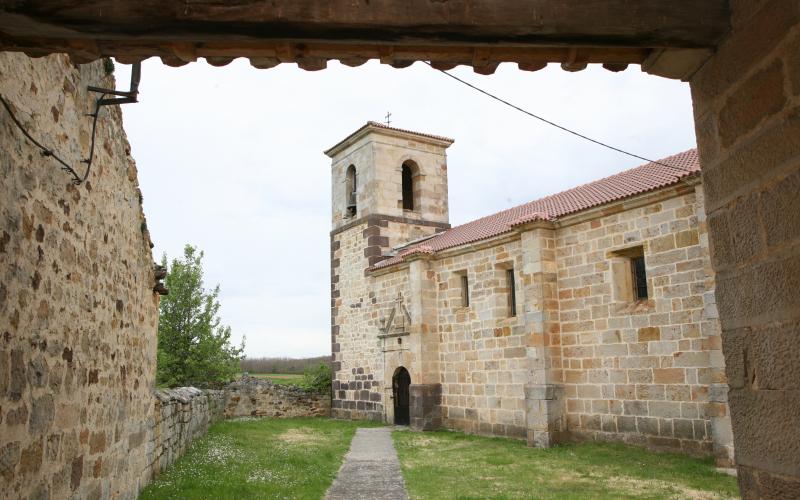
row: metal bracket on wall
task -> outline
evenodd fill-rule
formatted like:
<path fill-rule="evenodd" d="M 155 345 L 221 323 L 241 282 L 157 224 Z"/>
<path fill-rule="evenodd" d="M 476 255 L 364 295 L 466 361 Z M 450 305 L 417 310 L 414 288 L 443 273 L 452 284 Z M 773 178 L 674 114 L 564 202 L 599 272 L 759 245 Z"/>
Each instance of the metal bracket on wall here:
<path fill-rule="evenodd" d="M 107 105 L 118 105 L 138 102 L 138 88 L 141 76 L 141 62 L 133 63 L 131 74 L 130 87 L 128 91 L 124 91 L 112 89 L 104 89 L 99 87 L 89 86 L 87 87 L 89 91 L 104 95 L 98 100 L 97 105 L 99 107 Z M 105 95 L 114 95 L 120 97 L 109 98 L 105 98 Z"/>

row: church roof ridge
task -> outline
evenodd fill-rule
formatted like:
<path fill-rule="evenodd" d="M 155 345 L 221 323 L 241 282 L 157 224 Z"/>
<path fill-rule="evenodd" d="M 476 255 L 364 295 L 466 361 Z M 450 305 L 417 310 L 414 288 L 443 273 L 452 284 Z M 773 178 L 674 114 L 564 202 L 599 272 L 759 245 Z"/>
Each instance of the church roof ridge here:
<path fill-rule="evenodd" d="M 372 121 L 368 121 L 365 126 L 371 126 L 383 129 L 390 130 L 398 132 L 406 133 L 419 136 L 438 140 L 451 143 L 455 142 L 454 138 L 427 133 L 415 131 L 408 129 L 393 127 L 389 125 L 378 122 Z"/>
<path fill-rule="evenodd" d="M 345 144 L 364 132 L 368 129 L 372 128 L 407 134 L 437 141 L 445 142 L 451 144 L 456 141 L 449 137 L 432 134 L 394 127 L 389 125 L 374 121 L 369 121 L 333 146 L 324 151 L 325 154 L 331 157 L 337 153 L 341 146 Z"/>
<path fill-rule="evenodd" d="M 447 249 L 486 239 L 512 231 L 515 226 L 536 220 L 556 220 L 561 217 L 632 196 L 676 184 L 685 178 L 700 173 L 699 157 L 696 148 L 669 156 L 656 162 L 651 162 L 532 201 L 506 209 L 454 227 L 425 240 L 422 245 L 405 248 L 397 255 L 376 263 L 372 269 L 380 269 L 402 262 L 406 256 L 416 253 L 434 253 Z"/>

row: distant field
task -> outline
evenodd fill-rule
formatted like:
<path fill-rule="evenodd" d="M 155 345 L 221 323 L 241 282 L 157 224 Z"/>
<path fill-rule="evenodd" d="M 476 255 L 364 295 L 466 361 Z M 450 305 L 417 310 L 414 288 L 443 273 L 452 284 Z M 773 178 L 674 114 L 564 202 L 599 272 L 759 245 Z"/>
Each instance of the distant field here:
<path fill-rule="evenodd" d="M 249 373 L 249 376 L 256 378 L 272 380 L 271 381 L 276 384 L 289 385 L 297 385 L 302 379 L 304 375 L 296 374 L 278 374 L 256 373 Z"/>

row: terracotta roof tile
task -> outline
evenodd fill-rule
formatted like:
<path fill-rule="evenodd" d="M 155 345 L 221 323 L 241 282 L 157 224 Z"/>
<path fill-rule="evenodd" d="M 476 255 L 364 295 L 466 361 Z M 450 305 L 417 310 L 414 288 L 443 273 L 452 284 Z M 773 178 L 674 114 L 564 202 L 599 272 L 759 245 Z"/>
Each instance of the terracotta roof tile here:
<path fill-rule="evenodd" d="M 625 198 L 678 183 L 681 179 L 699 172 L 700 167 L 697 149 L 692 149 L 660 160 L 656 163 L 649 163 L 552 195 L 487 216 L 450 229 L 417 244 L 401 250 L 397 255 L 375 264 L 372 269 L 384 268 L 403 261 L 406 256 L 417 253 L 433 253 L 500 235 L 511 231 L 514 226 L 535 220 L 555 220 L 560 217 Z"/>

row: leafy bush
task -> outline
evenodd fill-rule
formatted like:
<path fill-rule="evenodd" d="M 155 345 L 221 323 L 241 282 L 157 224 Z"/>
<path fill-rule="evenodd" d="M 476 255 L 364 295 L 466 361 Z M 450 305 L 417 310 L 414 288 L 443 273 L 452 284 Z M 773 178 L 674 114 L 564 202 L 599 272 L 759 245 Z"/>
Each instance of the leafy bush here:
<path fill-rule="evenodd" d="M 330 366 L 325 363 L 321 363 L 315 367 L 307 368 L 303 374 L 303 378 L 299 384 L 301 388 L 309 391 L 326 392 L 330 390 L 332 382 L 332 372 Z"/>
<path fill-rule="evenodd" d="M 244 346 L 244 340 L 239 348 L 231 344 L 231 328 L 222 324 L 218 315 L 220 307 L 218 299 L 219 285 L 209 291 L 203 287 L 202 252 L 187 244 L 182 259 L 173 259 L 164 282 L 170 293 L 161 298 L 158 335 L 157 385 L 170 387 L 190 385 L 200 387 L 218 387 L 232 380 L 238 372 Z M 167 267 L 167 258 L 164 254 L 161 265 Z"/>

